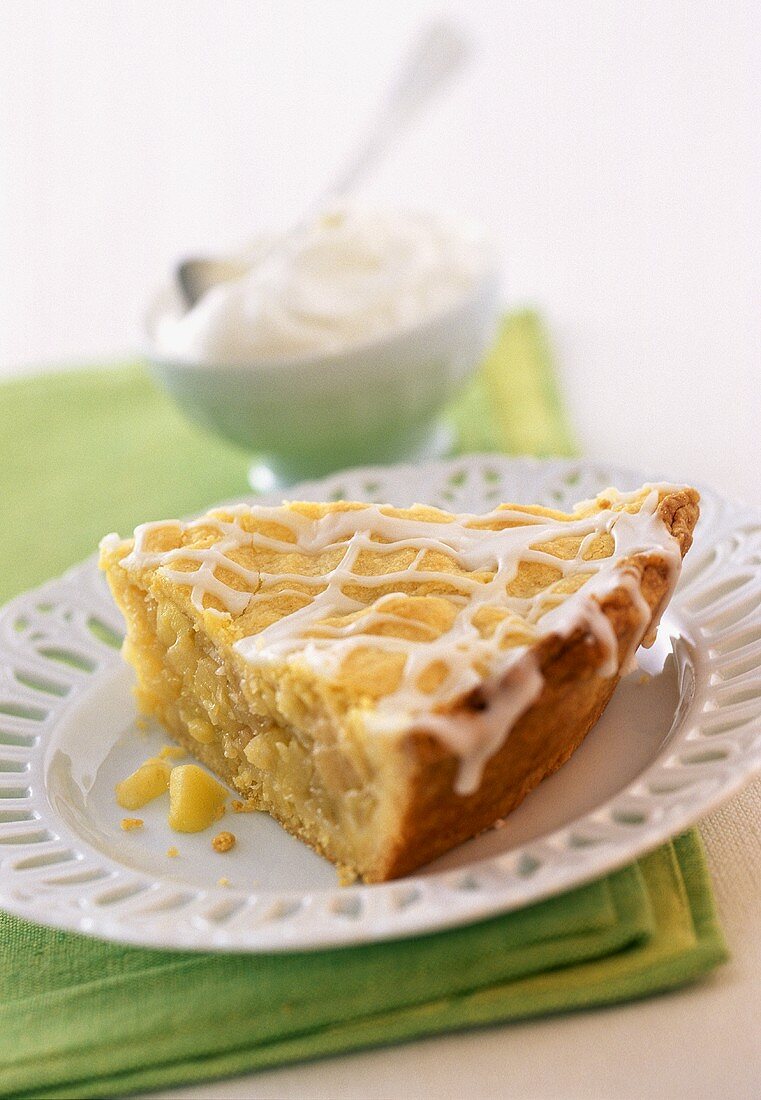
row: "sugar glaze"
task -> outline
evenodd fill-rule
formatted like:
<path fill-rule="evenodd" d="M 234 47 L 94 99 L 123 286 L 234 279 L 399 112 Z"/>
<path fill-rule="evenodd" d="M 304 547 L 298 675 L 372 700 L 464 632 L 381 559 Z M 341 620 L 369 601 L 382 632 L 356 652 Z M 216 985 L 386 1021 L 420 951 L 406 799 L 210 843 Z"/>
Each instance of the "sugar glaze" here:
<path fill-rule="evenodd" d="M 454 790 L 463 795 L 477 790 L 485 763 L 502 746 L 512 726 L 541 693 L 543 681 L 531 643 L 550 634 L 565 636 L 582 627 L 597 643 L 604 657 L 598 672 L 608 678 L 628 669 L 652 615 L 641 593 L 637 568 L 620 564 L 622 558 L 655 553 L 668 565 L 670 597 L 681 570 L 681 549 L 656 511 L 662 494 L 681 488 L 659 483 L 630 494 L 603 493 L 610 505 L 592 513 L 560 520 L 505 505 L 486 515 L 460 514 L 441 522 L 391 515 L 380 505 L 327 513 L 316 520 L 290 508 L 243 505 L 187 523 L 172 521 L 140 525 L 132 548 L 121 564 L 130 571 L 156 567 L 174 583 L 190 586 L 193 605 L 205 614 L 238 616 L 291 584 L 315 590 L 313 598 L 303 607 L 233 644 L 246 663 L 261 667 L 301 661 L 326 678 L 336 674 L 351 650 L 377 648 L 405 656 L 399 686 L 364 711 L 364 727 L 379 734 L 402 734 L 414 729 L 433 733 L 461 760 Z M 370 590 L 412 580 L 453 586 L 457 593 L 442 596 L 455 610 L 450 628 L 417 641 L 370 631 L 411 619 L 395 614 L 394 607 L 404 591 L 386 593 L 370 604 L 345 593 L 346 584 Z M 344 550 L 333 570 L 316 576 L 251 571 L 228 557 L 242 546 L 309 555 Z M 599 603 L 616 588 L 627 591 L 642 623 L 629 653 L 620 654 L 615 633 Z M 154 531 L 168 527 L 190 530 L 198 526 L 219 531 L 219 540 L 208 548 L 151 551 L 145 546 Z M 506 592 L 522 561 L 551 567 L 562 576 L 537 595 L 522 598 Z M 415 550 L 413 564 L 396 572 L 370 575 L 353 571 L 361 551 L 390 552 L 404 548 Z M 288 528 L 296 544 L 244 529 L 239 520 L 248 513 Z M 442 554 L 478 578 L 422 568 L 427 551 Z M 573 537 L 582 540 L 575 558 L 561 558 L 541 547 L 555 539 Z M 475 619 L 486 606 L 505 614 L 490 637 L 483 637 Z M 599 536 L 608 533 L 615 549 L 609 558 L 584 558 Z M 434 663 L 443 672 L 434 690 L 421 688 L 421 675 Z M 233 571 L 247 590 L 232 589 L 215 575 L 219 567 Z M 558 593 L 555 586 L 574 576 L 583 585 L 571 594 Z M 479 707 L 448 711 L 477 690 Z M 502 648 L 518 627 L 529 643 Z M 495 521 L 519 524 L 495 531 L 482 525 Z M 224 612 L 204 605 L 209 595 L 221 603 Z M 172 568 L 179 561 L 196 565 L 192 570 Z M 636 513 L 624 509 L 642 498 Z M 324 619 L 347 618 L 340 626 Z M 413 620 L 425 635 L 426 625 Z"/>

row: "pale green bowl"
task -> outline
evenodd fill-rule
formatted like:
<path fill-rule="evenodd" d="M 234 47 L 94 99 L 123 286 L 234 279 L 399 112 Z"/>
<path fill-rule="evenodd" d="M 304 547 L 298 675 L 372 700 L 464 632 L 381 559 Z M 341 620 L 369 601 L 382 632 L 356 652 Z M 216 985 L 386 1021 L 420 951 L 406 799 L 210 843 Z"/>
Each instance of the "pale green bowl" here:
<path fill-rule="evenodd" d="M 146 355 L 151 370 L 188 417 L 256 454 L 257 460 L 252 469 L 252 486 L 263 489 L 323 475 L 346 466 L 383 463 L 439 455 L 447 449 L 447 436 L 441 427 L 441 412 L 476 369 L 495 330 L 499 280 L 495 271 L 488 271 L 456 305 L 429 320 L 392 335 L 349 348 L 338 354 L 255 360 L 247 365 L 226 366 L 210 363 L 173 361 L 161 356 L 150 341 L 152 324 L 149 316 Z M 155 302 L 152 317 L 167 305 L 168 290 Z"/>

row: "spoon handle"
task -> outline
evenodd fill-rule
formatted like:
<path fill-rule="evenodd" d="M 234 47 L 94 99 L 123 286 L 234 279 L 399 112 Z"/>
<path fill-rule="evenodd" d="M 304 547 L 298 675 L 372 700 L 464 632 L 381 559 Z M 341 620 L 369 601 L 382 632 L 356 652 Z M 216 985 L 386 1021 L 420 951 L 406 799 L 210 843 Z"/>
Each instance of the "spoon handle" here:
<path fill-rule="evenodd" d="M 363 141 L 341 173 L 325 191 L 316 205 L 321 206 L 344 195 L 353 188 L 362 176 L 381 159 L 387 148 L 405 129 L 426 103 L 432 99 L 464 64 L 470 55 L 470 44 L 457 26 L 445 20 L 437 20 L 427 25 L 412 48 Z"/>
<path fill-rule="evenodd" d="M 470 44 L 460 30 L 449 21 L 439 20 L 427 25 L 412 49 L 359 147 L 342 171 L 297 220 L 258 249 L 254 258 L 217 260 L 197 259 L 187 260 L 177 267 L 177 281 L 186 305 L 190 308 L 215 285 L 242 277 L 252 268 L 289 245 L 327 206 L 345 196 L 370 169 L 375 166 L 393 140 L 403 131 L 422 108 L 463 65 L 470 55 Z"/>
<path fill-rule="evenodd" d="M 470 44 L 458 27 L 445 20 L 437 20 L 427 25 L 414 45 L 362 142 L 341 172 L 310 205 L 301 218 L 274 241 L 259 258 L 265 258 L 297 236 L 330 204 L 346 196 L 358 182 L 381 158 L 392 141 L 399 136 L 422 108 L 464 64 L 470 55 Z"/>

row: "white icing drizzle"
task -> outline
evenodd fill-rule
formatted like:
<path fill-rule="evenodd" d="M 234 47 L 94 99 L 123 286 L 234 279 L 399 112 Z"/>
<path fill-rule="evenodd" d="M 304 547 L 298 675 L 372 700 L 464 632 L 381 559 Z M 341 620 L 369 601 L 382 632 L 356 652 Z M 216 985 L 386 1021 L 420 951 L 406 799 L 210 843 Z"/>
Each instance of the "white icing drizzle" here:
<path fill-rule="evenodd" d="M 478 688 L 485 708 L 469 714 L 446 714 L 430 712 L 418 723 L 419 727 L 436 736 L 461 760 L 454 786 L 456 793 L 467 795 L 478 789 L 485 764 L 500 748 L 517 720 L 541 694 L 544 680 L 533 656 L 523 646 L 518 652 L 522 654 L 503 677 L 491 677 Z"/>
<path fill-rule="evenodd" d="M 307 604 L 233 645 L 247 663 L 260 667 L 300 661 L 327 678 L 338 673 L 346 657 L 358 647 L 401 653 L 405 660 L 400 684 L 363 714 L 369 732 L 400 734 L 415 729 L 435 734 L 461 761 L 454 790 L 463 795 L 477 790 L 485 762 L 501 747 L 515 722 L 541 693 L 543 681 L 530 645 L 499 647 L 518 625 L 537 639 L 552 634 L 565 636 L 582 627 L 604 654 L 598 672 L 609 678 L 630 664 L 652 617 L 634 568 L 621 565 L 621 558 L 656 553 L 669 569 L 669 594 L 677 582 L 681 564 L 680 547 L 656 512 L 660 495 L 679 486 L 650 485 L 637 513 L 624 509 L 642 493 L 608 494 L 615 506 L 563 521 L 505 506 L 485 516 L 462 514 L 441 523 L 389 515 L 380 504 L 328 513 L 316 520 L 290 508 L 242 505 L 226 511 L 231 520 L 207 516 L 186 524 L 170 521 L 137 527 L 133 547 L 121 564 L 128 570 L 156 567 L 172 582 L 190 586 L 193 606 L 207 614 L 236 616 L 276 594 L 314 592 Z M 373 590 L 411 581 L 451 585 L 458 594 L 441 594 L 455 612 L 450 628 L 441 634 L 421 622 L 394 614 L 395 601 L 406 595 L 401 588 L 373 600 Z M 234 562 L 228 554 L 243 547 L 313 556 L 336 550 L 341 557 L 331 571 L 316 575 L 257 572 Z M 582 573 L 588 578 L 574 594 L 557 593 L 558 579 L 534 597 L 522 598 L 506 593 L 522 561 L 553 567 L 565 579 Z M 599 603 L 617 587 L 626 590 L 642 623 L 625 655 L 620 654 L 615 632 Z M 146 541 L 155 531 L 168 527 L 186 530 L 202 527 L 220 535 L 209 548 L 148 551 Z M 399 571 L 370 575 L 354 571 L 360 552 L 391 553 L 404 548 L 416 550 L 413 563 Z M 237 519 L 249 513 L 289 529 L 296 543 L 244 530 Z M 468 572 L 486 574 L 482 579 L 421 567 L 427 550 L 443 554 Z M 540 548 L 558 537 L 582 538 L 576 557 L 563 559 Z M 368 631 L 386 624 L 412 622 L 424 638 L 416 641 Z M 490 638 L 483 638 L 474 619 L 485 606 L 505 613 Z M 584 555 L 597 537 L 607 531 L 615 546 L 611 557 L 585 560 Z M 432 692 L 420 689 L 420 675 L 433 664 L 443 671 L 441 682 Z M 218 567 L 233 571 L 246 585 L 246 591 L 233 590 L 215 575 Z M 447 712 L 477 690 L 478 708 L 459 707 L 454 715 Z M 347 584 L 367 590 L 365 601 L 346 594 Z M 482 525 L 497 520 L 521 524 L 496 531 Z M 215 597 L 227 611 L 222 612 L 203 605 L 206 596 Z M 172 567 L 179 561 L 195 565 L 191 570 Z M 324 620 L 345 618 L 339 626 Z"/>

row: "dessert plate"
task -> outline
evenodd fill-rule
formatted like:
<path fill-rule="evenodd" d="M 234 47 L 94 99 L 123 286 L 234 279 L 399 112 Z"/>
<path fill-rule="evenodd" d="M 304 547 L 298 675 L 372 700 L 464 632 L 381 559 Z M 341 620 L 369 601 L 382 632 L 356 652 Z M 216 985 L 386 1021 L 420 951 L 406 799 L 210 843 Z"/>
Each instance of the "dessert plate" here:
<path fill-rule="evenodd" d="M 226 854 L 211 849 L 213 831 L 184 836 L 168 830 L 165 798 L 136 811 L 145 825 L 134 832 L 122 832 L 113 786 L 167 741 L 159 727 L 139 723 L 131 693 L 132 674 L 119 655 L 122 623 L 92 559 L 0 610 L 0 907 L 31 920 L 119 941 L 168 948 L 270 952 L 366 942 L 430 932 L 512 910 L 586 882 L 632 860 L 696 822 L 761 769 L 761 510 L 732 504 L 703 489 L 702 517 L 678 588 L 652 649 L 639 652 L 640 668 L 621 682 L 603 717 L 568 764 L 538 787 L 506 821 L 408 878 L 378 885 L 339 888 L 333 868 L 263 814 L 229 814 L 219 826 L 236 834 L 238 844 Z M 612 484 L 625 491 L 657 477 L 590 462 L 512 459 L 488 454 L 427 465 L 359 469 L 290 489 L 291 498 L 378 500 L 404 506 L 420 501 L 455 511 L 486 511 L 505 500 L 534 501 L 564 509 Z"/>

